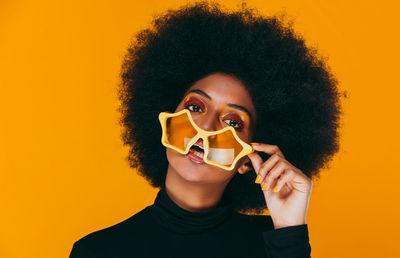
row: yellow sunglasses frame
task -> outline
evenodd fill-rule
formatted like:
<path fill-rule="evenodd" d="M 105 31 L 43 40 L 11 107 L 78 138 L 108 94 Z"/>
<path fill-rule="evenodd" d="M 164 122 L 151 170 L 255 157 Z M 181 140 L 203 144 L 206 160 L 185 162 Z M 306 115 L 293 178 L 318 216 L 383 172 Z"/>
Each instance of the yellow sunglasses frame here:
<path fill-rule="evenodd" d="M 207 131 L 200 128 L 193 120 L 190 111 L 186 109 L 181 110 L 175 113 L 163 112 L 159 113 L 159 119 L 162 129 L 162 133 L 161 142 L 164 146 L 172 149 L 182 154 L 187 154 L 191 146 L 196 143 L 199 138 L 203 139 L 204 154 L 203 159 L 205 163 L 219 167 L 223 169 L 231 171 L 235 166 L 238 160 L 243 157 L 255 151 L 253 147 L 249 144 L 240 139 L 235 130 L 232 126 L 229 126 L 217 131 Z M 228 167 L 207 159 L 209 151 L 209 144 L 208 137 L 214 135 L 222 133 L 227 131 L 231 131 L 234 137 L 238 143 L 242 145 L 243 149 L 235 158 L 232 164 Z M 188 143 L 185 150 L 183 151 L 175 147 L 167 142 L 166 127 L 166 122 L 168 118 L 179 116 L 185 113 L 188 117 L 190 122 L 197 133 Z"/>

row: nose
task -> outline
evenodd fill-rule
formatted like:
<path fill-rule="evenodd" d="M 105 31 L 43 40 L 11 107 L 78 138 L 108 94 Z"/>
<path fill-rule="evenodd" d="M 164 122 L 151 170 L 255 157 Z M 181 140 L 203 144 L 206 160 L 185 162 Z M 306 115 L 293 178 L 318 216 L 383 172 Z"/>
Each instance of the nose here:
<path fill-rule="evenodd" d="M 197 125 L 202 129 L 208 131 L 215 131 L 217 130 L 218 120 L 217 115 L 212 113 L 207 113 L 209 114 L 201 115 L 194 120 Z"/>

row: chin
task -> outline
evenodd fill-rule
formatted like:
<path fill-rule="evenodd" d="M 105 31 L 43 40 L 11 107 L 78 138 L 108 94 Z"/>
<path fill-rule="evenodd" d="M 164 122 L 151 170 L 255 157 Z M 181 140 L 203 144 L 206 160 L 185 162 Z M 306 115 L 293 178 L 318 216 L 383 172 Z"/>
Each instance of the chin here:
<path fill-rule="evenodd" d="M 202 164 L 198 164 L 192 161 L 184 155 L 177 152 L 173 150 L 167 149 L 166 153 L 169 164 L 179 175 L 187 181 L 195 183 L 217 183 L 222 181 L 220 180 L 230 177 L 232 172 L 227 171 L 217 167 L 210 165 L 206 163 Z"/>

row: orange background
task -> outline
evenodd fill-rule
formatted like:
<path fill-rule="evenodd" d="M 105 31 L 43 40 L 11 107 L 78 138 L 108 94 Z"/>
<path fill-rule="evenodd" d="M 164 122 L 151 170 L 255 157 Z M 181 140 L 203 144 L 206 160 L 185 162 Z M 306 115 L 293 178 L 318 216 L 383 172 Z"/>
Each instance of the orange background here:
<path fill-rule="evenodd" d="M 0 257 L 67 257 L 74 241 L 93 231 L 115 224 L 131 216 L 153 202 L 158 189 L 153 189 L 129 167 L 125 159 L 127 151 L 121 142 L 116 88 L 122 57 L 131 38 L 135 32 L 148 26 L 154 14 L 169 8 L 176 8 L 187 1 L 178 0 L 158 1 L 97 1 L 2 0 L 0 4 L 0 189 Z M 400 228 L 399 187 L 399 106 L 399 11 L 394 1 L 384 1 L 248 0 L 249 5 L 267 14 L 285 11 L 291 17 L 295 17 L 295 29 L 304 35 L 309 45 L 318 47 L 321 54 L 329 57 L 328 62 L 340 81 L 340 88 L 347 90 L 349 98 L 344 102 L 345 115 L 341 132 L 341 150 L 328 169 L 321 172 L 321 180 L 314 182 L 307 220 L 309 227 L 313 257 L 394 257 L 400 254 L 397 241 Z M 236 8 L 240 1 L 221 1 L 227 8 Z"/>

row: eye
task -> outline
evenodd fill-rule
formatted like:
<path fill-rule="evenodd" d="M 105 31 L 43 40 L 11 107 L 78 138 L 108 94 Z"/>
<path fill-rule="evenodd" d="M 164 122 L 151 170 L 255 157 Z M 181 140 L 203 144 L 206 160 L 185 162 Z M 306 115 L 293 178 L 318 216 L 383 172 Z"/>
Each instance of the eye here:
<path fill-rule="evenodd" d="M 192 96 L 187 99 L 184 104 L 184 108 L 185 108 L 192 112 L 204 112 L 205 108 L 205 104 L 200 100 Z"/>
<path fill-rule="evenodd" d="M 203 111 L 200 106 L 199 106 L 195 104 L 188 104 L 190 105 L 186 105 L 185 108 L 187 108 L 189 111 L 194 112 L 203 112 Z"/>
<path fill-rule="evenodd" d="M 244 124 L 242 120 L 236 114 L 232 113 L 228 114 L 221 120 L 229 126 L 231 126 L 237 130 L 237 131 L 241 131 L 244 127 Z"/>
<path fill-rule="evenodd" d="M 224 119 L 223 121 L 228 125 L 240 130 L 243 128 L 241 124 L 233 119 Z"/>

